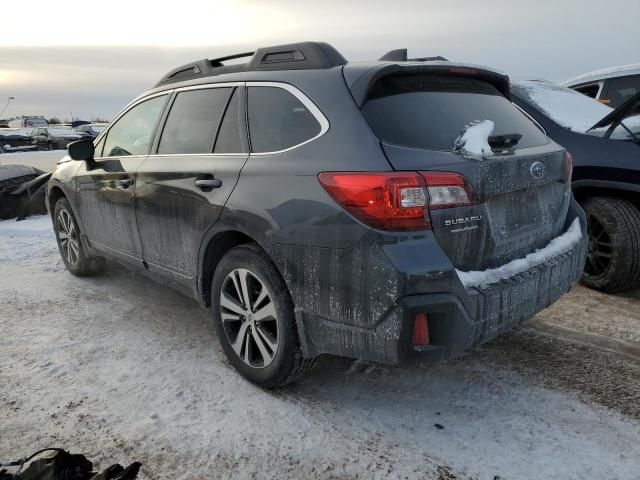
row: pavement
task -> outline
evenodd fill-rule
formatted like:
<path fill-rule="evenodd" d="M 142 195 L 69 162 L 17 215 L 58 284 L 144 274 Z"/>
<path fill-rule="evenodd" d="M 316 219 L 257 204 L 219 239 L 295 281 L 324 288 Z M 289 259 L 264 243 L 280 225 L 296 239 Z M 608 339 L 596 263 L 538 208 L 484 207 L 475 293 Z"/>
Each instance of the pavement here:
<path fill-rule="evenodd" d="M 56 163 L 67 154 L 66 150 L 55 150 L 53 151 L 46 151 L 26 152 L 16 153 L 0 154 L 0 164 L 6 165 L 11 164 L 19 164 L 31 166 L 47 172 L 55 171 Z"/>

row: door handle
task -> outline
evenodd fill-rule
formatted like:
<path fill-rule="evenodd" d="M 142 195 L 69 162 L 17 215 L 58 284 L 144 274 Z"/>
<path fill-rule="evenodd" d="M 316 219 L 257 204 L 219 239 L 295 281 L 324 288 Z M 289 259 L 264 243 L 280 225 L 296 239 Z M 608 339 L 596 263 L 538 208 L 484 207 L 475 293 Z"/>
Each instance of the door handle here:
<path fill-rule="evenodd" d="M 115 181 L 116 186 L 120 188 L 126 189 L 134 184 L 134 180 L 130 178 L 126 178 L 128 179 L 120 179 Z"/>
<path fill-rule="evenodd" d="M 196 179 L 195 181 L 195 185 L 199 188 L 203 189 L 204 190 L 210 190 L 216 188 L 220 188 L 222 185 L 222 181 L 219 179 L 212 178 L 210 179 Z"/>

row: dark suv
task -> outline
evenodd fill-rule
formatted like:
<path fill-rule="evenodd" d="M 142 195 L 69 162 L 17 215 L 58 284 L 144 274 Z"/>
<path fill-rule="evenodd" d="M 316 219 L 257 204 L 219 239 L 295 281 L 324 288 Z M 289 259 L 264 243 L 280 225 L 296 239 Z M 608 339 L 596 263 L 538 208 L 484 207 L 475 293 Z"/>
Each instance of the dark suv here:
<path fill-rule="evenodd" d="M 523 322 L 573 288 L 580 276 L 586 253 L 585 216 L 570 194 L 571 157 L 510 102 L 509 77 L 487 69 L 444 62 L 394 60 L 350 64 L 328 44 L 309 42 L 261 49 L 253 53 L 191 63 L 169 73 L 154 88 L 131 102 L 95 141 L 83 140 L 69 146 L 70 160 L 60 163 L 50 182 L 47 196 L 62 257 L 69 271 L 80 276 L 99 271 L 105 257 L 123 260 L 170 284 L 210 306 L 221 345 L 232 364 L 247 379 L 268 388 L 292 382 L 319 354 L 333 354 L 391 364 L 450 358 Z M 224 62 L 249 55 L 249 63 L 224 66 Z M 478 154 L 476 142 L 489 144 Z M 491 135 L 481 134 L 491 124 Z"/>

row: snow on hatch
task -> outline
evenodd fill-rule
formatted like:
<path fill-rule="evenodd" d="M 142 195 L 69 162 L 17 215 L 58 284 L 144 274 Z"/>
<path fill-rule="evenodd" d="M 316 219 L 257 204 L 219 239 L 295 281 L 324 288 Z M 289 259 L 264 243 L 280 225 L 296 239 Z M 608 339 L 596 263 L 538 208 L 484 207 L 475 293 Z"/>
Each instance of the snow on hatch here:
<path fill-rule="evenodd" d="M 468 288 L 491 284 L 506 279 L 530 269 L 535 266 L 545 262 L 571 249 L 578 243 L 582 236 L 579 220 L 576 218 L 565 233 L 553 239 L 546 247 L 539 249 L 523 258 L 514 260 L 497 268 L 480 271 L 475 271 L 465 272 L 457 270 L 458 275 L 464 286 Z"/>
<path fill-rule="evenodd" d="M 493 133 L 495 125 L 493 121 L 489 120 L 476 120 L 466 125 L 460 135 L 455 139 L 453 151 L 458 152 L 465 156 L 481 160 L 485 157 L 491 155 L 492 151 L 488 142 L 489 136 Z"/>

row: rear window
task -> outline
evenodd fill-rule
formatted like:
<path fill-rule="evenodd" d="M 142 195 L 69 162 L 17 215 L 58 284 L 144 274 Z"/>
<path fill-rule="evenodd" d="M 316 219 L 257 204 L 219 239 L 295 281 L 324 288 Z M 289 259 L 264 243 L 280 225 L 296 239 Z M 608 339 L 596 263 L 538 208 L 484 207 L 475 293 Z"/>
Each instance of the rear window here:
<path fill-rule="evenodd" d="M 423 149 L 446 151 L 452 150 L 456 139 L 467 124 L 480 120 L 492 120 L 496 126 L 492 135 L 518 134 L 522 136 L 515 148 L 524 148 L 548 144 L 547 138 L 533 122 L 515 107 L 489 83 L 469 78 L 443 75 L 400 75 L 383 78 L 374 84 L 362 109 L 363 115 L 378 138 L 387 143 Z"/>

